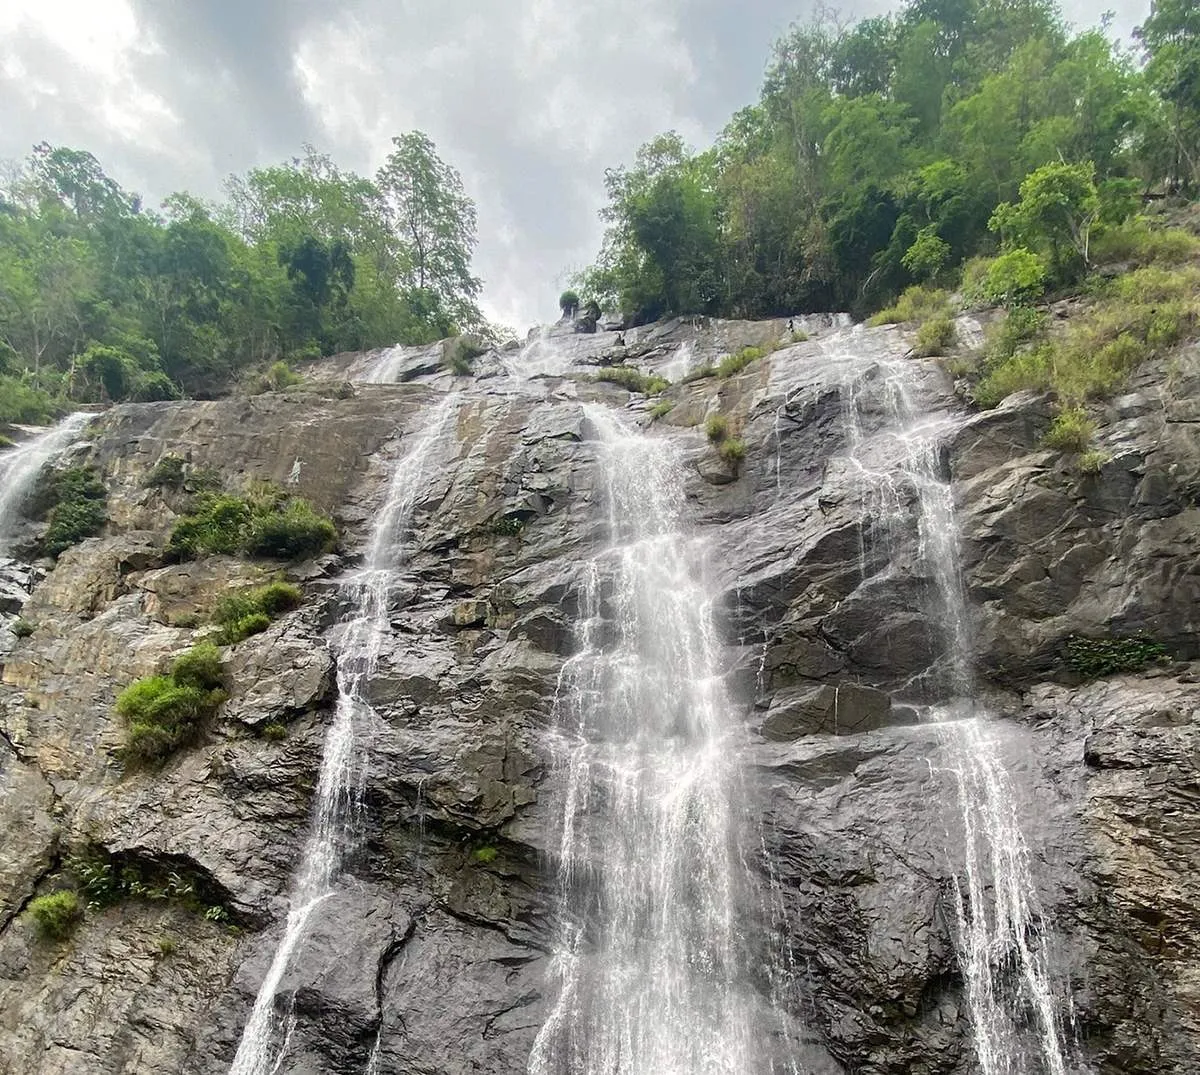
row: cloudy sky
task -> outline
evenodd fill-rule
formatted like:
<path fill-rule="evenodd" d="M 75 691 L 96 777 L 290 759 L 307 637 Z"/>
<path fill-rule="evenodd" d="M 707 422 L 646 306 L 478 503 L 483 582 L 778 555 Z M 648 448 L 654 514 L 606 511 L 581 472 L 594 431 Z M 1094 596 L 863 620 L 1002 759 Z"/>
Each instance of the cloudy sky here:
<path fill-rule="evenodd" d="M 814 0 L 342 0 L 0 0 L 0 158 L 23 158 L 38 140 L 89 149 L 119 182 L 155 203 L 175 189 L 214 198 L 225 175 L 289 158 L 309 141 L 347 167 L 370 175 L 386 155 L 393 135 L 419 127 L 435 140 L 441 156 L 458 168 L 480 211 L 476 269 L 485 280 L 485 310 L 518 330 L 553 315 L 566 272 L 589 262 L 599 242 L 604 167 L 630 160 L 638 144 L 671 127 L 695 145 L 706 144 L 734 110 L 755 99 L 769 45 L 792 21 L 808 17 Z M 1065 0 L 1064 9 L 1075 25 L 1092 25 L 1110 8 L 1122 32 L 1143 19 L 1149 0 Z M 858 0 L 840 9 L 859 18 L 895 6 L 883 0 Z"/>

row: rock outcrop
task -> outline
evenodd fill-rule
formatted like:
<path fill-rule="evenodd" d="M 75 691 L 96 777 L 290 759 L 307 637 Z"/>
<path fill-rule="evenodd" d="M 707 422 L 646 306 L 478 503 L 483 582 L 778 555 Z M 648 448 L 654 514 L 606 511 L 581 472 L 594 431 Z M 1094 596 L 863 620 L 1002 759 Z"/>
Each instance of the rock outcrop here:
<path fill-rule="evenodd" d="M 378 1072 L 521 1072 L 546 1013 L 559 789 L 546 751 L 561 670 L 573 649 L 580 564 L 604 545 L 607 529 L 585 404 L 612 406 L 688 447 L 688 499 L 707 558 L 725 675 L 740 725 L 748 829 L 765 896 L 747 939 L 764 970 L 750 985 L 785 1013 L 786 1032 L 770 1049 L 814 1073 L 966 1075 L 975 1069 L 953 908 L 957 848 L 953 729 L 919 719 L 944 653 L 909 487 L 898 481 L 883 500 L 866 493 L 855 459 L 888 461 L 896 446 L 884 401 L 908 347 L 901 332 L 812 320 L 809 341 L 784 346 L 733 376 L 675 383 L 670 411 L 653 418 L 644 398 L 587 376 L 613 355 L 611 333 L 563 334 L 476 359 L 473 379 L 446 370 L 440 346 L 329 360 L 302 390 L 220 401 L 125 405 L 109 410 L 76 451 L 108 485 L 110 526 L 49 565 L 0 564 L 0 622 L 30 624 L 26 638 L 0 634 L 0 824 L 0 1069 L 42 1074 L 225 1072 L 282 930 L 332 710 L 341 573 L 353 571 L 392 470 L 445 390 L 462 397 L 406 536 L 406 566 L 390 598 L 391 637 L 368 691 L 376 715 L 360 830 L 336 896 L 322 907 L 280 987 L 296 1014 L 288 1071 Z M 974 651 L 1008 772 L 1080 1057 L 1103 1075 L 1188 1075 L 1200 1069 L 1200 833 L 1194 817 L 1200 753 L 1200 353 L 1191 348 L 1144 372 L 1107 410 L 1100 441 L 1109 458 L 1094 476 L 1040 445 L 1051 416 L 1045 400 L 1018 396 L 991 413 L 968 413 L 936 362 L 909 360 L 902 371 L 918 409 L 944 425 L 942 467 L 954 480 Z M 231 695 L 195 743 L 154 770 L 125 766 L 115 694 L 136 677 L 161 671 L 197 638 L 222 593 L 271 578 L 279 567 L 225 556 L 167 565 L 161 549 L 187 497 L 143 484 L 167 452 L 237 488 L 267 480 L 306 497 L 340 523 L 338 555 L 281 568 L 306 593 L 304 605 L 224 653 Z M 41 941 L 23 908 L 64 882 L 82 851 L 192 879 L 207 905 L 150 890 L 89 910 L 69 940 Z M 783 336 L 783 323 L 673 322 L 628 331 L 619 361 L 646 373 L 701 365 Z M 1065 659 L 1068 640 L 1138 634 L 1162 644 L 1171 662 L 1084 685 Z M 746 445 L 744 461 L 718 470 L 701 426 L 719 412 Z"/>

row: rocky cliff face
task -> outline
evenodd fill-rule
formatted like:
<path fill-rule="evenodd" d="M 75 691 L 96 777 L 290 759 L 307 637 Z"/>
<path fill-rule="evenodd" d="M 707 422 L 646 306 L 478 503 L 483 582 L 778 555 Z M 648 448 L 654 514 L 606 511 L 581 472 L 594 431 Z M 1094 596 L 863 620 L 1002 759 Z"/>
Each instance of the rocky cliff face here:
<path fill-rule="evenodd" d="M 280 986 L 295 1011 L 289 1072 L 522 1072 L 546 1011 L 559 788 L 545 746 L 562 665 L 572 650 L 579 566 L 607 537 L 584 401 L 620 408 L 689 450 L 688 502 L 707 548 L 726 678 L 737 708 L 749 827 L 760 836 L 764 905 L 750 942 L 763 969 L 751 986 L 788 1009 L 777 1051 L 808 1072 L 948 1075 L 976 1071 L 952 904 L 961 846 L 951 730 L 920 718 L 943 654 L 908 486 L 898 482 L 886 503 L 866 494 L 853 461 L 893 450 L 886 395 L 901 375 L 920 410 L 943 428 L 941 466 L 954 483 L 975 654 L 1021 826 L 1080 1065 L 1095 1072 L 1186 1075 L 1200 1068 L 1200 830 L 1195 821 L 1200 739 L 1200 352 L 1184 350 L 1109 405 L 1100 439 L 1110 458 L 1094 476 L 1039 445 L 1051 413 L 1044 399 L 1018 398 L 987 414 L 969 414 L 936 363 L 907 359 L 904 332 L 820 322 L 808 341 L 783 347 L 733 376 L 675 384 L 670 412 L 654 419 L 644 398 L 579 375 L 613 360 L 672 373 L 781 336 L 781 323 L 665 323 L 618 350 L 613 334 L 559 338 L 479 361 L 476 378 L 450 381 L 434 348 L 330 361 L 302 391 L 223 401 L 120 406 L 99 417 L 73 453 L 96 466 L 110 490 L 108 529 L 64 554 L 51 571 L 10 564 L 0 610 L 35 627 L 7 644 L 0 701 L 0 1069 L 33 1073 L 225 1072 L 283 926 L 332 706 L 340 574 L 353 570 L 390 472 L 443 392 L 462 394 L 416 509 L 404 574 L 391 597 L 391 638 L 369 692 L 376 714 L 359 844 Z M 339 519 L 341 552 L 285 569 L 306 590 L 306 604 L 226 652 L 232 694 L 200 741 L 156 770 L 126 771 L 115 756 L 124 731 L 112 708 L 116 692 L 189 646 L 221 593 L 270 576 L 273 566 L 223 556 L 168 566 L 160 553 L 181 499 L 143 485 L 150 468 L 168 451 L 216 471 L 233 487 L 263 478 L 297 490 Z M 213 922 L 180 900 L 131 897 L 88 913 L 67 942 L 40 941 L 21 909 L 64 877 L 72 855 L 86 846 L 144 870 L 180 872 L 226 912 Z M 1142 632 L 1163 645 L 1174 662 L 1082 685 L 1065 660 L 1070 637 L 1105 639 Z M 747 445 L 742 463 L 722 459 L 699 426 L 712 413 L 725 415 Z M 781 992 L 766 969 L 783 961 L 789 981 Z M 286 725 L 286 739 L 262 736 L 265 725 Z"/>

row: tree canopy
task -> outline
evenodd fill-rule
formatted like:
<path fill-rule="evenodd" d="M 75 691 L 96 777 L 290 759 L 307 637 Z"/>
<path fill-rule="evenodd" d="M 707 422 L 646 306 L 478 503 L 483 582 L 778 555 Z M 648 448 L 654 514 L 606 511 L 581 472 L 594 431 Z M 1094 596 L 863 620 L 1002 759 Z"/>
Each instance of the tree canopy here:
<path fill-rule="evenodd" d="M 1087 265 L 1089 234 L 1133 209 L 1130 192 L 1196 192 L 1200 187 L 1200 8 L 1189 0 L 1157 0 L 1137 34 L 1140 52 L 1127 52 L 1110 40 L 1106 26 L 1073 33 L 1053 0 L 910 0 L 894 13 L 843 26 L 826 12 L 791 28 L 772 49 L 759 101 L 735 114 L 713 147 L 696 152 L 670 132 L 643 146 L 632 167 L 607 172 L 606 235 L 597 261 L 573 280 L 576 289 L 641 321 L 670 312 L 756 317 L 835 308 L 868 313 L 915 283 L 937 283 L 972 256 L 1017 246 L 1044 259 L 1051 277 L 1063 283 Z"/>
<path fill-rule="evenodd" d="M 88 402 L 214 394 L 249 368 L 264 368 L 276 362 L 396 343 L 425 343 L 456 331 L 485 328 L 476 302 L 481 282 L 469 272 L 476 225 L 475 209 L 454 169 L 440 160 L 429 137 L 415 131 L 395 139 L 396 149 L 373 180 L 345 171 L 309 145 L 291 161 L 229 178 L 222 202 L 210 204 L 185 193 L 173 194 L 154 212 L 107 175 L 92 153 L 43 143 L 0 184 L 0 421 L 44 417 L 53 400 Z"/>

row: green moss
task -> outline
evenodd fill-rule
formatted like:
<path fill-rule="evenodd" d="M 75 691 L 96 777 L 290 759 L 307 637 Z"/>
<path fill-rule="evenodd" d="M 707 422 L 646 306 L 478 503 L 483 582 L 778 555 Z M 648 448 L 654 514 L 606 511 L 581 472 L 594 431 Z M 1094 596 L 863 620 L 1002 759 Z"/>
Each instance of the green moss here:
<path fill-rule="evenodd" d="M 73 931 L 83 917 L 83 907 L 77 893 L 69 890 L 63 890 L 35 898 L 27 906 L 27 913 L 32 920 L 40 937 L 48 941 L 58 941 L 66 939 Z"/>
<path fill-rule="evenodd" d="M 4 435 L 0 434 L 0 449 L 4 449 L 13 447 L 15 442 L 10 438 Z"/>
<path fill-rule="evenodd" d="M 178 490 L 183 488 L 185 479 L 185 462 L 183 458 L 170 452 L 160 458 L 146 476 L 143 482 L 144 486 L 150 488 L 166 488 Z"/>
<path fill-rule="evenodd" d="M 16 638 L 21 639 L 31 636 L 35 630 L 35 625 L 23 618 L 19 618 L 11 624 L 10 629 L 12 633 Z"/>
<path fill-rule="evenodd" d="M 1169 660 L 1169 655 L 1163 645 L 1143 632 L 1129 636 L 1098 639 L 1073 636 L 1067 640 L 1065 661 L 1068 667 L 1075 673 L 1088 680 L 1114 674 L 1135 672 L 1152 663 L 1161 663 Z"/>
<path fill-rule="evenodd" d="M 214 690 L 224 686 L 224 677 L 220 652 L 216 646 L 210 642 L 201 642 L 176 658 L 171 667 L 170 676 L 177 685 L 205 690 Z"/>
<path fill-rule="evenodd" d="M 263 726 L 261 730 L 261 737 L 266 740 L 272 742 L 277 742 L 285 740 L 288 736 L 288 730 L 286 725 L 280 722 L 272 722 Z"/>
<path fill-rule="evenodd" d="M 663 417 L 669 413 L 675 405 L 673 401 L 663 400 L 653 406 L 649 412 L 652 419 L 656 420 Z"/>
<path fill-rule="evenodd" d="M 498 848 L 488 845 L 479 847 L 473 850 L 471 857 L 477 863 L 485 865 L 495 861 L 499 854 Z"/>

